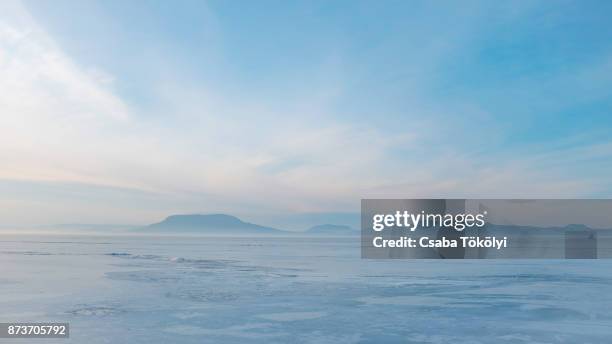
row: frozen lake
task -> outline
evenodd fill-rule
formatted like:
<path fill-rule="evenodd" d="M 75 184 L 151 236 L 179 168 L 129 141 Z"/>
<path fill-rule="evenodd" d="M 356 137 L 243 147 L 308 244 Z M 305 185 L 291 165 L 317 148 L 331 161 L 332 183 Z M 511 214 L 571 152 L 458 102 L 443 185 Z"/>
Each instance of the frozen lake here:
<path fill-rule="evenodd" d="M 330 239 L 326 238 L 225 238 L 40 235 L 6 235 L 0 235 L 0 322 L 70 322 L 70 339 L 20 339 L 11 342 L 78 343 L 370 343 L 609 343 L 612 336 L 612 260 L 472 260 L 468 261 L 416 260 L 361 260 L 359 238 Z"/>

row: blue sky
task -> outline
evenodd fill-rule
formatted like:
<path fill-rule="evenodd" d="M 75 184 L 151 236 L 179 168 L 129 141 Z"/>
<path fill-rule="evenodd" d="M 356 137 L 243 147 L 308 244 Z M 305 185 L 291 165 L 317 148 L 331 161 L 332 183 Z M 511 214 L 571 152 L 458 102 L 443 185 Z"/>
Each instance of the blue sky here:
<path fill-rule="evenodd" d="M 61 222 L 150 222 L 171 213 L 227 212 L 262 220 L 286 213 L 357 211 L 360 198 L 461 197 L 611 197 L 612 137 L 612 25 L 609 20 L 612 4 L 605 1 L 516 1 L 512 2 L 342 1 L 60 1 L 3 2 L 0 8 L 0 156 L 5 167 L 0 173 L 0 215 L 4 224 L 30 224 Z"/>

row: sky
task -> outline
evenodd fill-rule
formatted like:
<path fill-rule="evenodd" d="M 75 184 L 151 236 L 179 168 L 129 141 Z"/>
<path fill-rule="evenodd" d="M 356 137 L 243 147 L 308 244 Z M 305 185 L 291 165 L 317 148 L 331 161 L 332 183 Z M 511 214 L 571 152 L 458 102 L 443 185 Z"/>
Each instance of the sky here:
<path fill-rule="evenodd" d="M 57 223 L 151 223 L 173 213 L 228 213 L 262 221 L 286 214 L 358 212 L 361 198 L 612 198 L 612 29 L 612 3 L 608 1 L 242 1 L 10 1 L 0 1 L 0 225 L 30 225 Z"/>

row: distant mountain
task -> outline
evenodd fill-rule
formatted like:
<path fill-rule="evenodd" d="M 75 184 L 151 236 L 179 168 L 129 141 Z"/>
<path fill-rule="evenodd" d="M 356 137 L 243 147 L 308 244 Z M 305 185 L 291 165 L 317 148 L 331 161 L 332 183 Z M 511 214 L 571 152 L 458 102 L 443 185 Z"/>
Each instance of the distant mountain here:
<path fill-rule="evenodd" d="M 288 232 L 273 228 L 262 226 L 256 224 L 245 222 L 234 216 L 223 214 L 210 214 L 206 215 L 198 214 L 192 214 L 190 215 L 172 215 L 160 222 L 144 227 L 143 230 L 150 232 L 163 233 L 161 232 L 170 233 L 211 234 L 226 235 L 255 235 L 284 234 Z"/>
<path fill-rule="evenodd" d="M 360 213 L 348 212 L 319 212 L 317 213 L 281 213 L 270 215 L 272 216 L 267 215 L 258 219 L 259 223 L 264 223 L 275 228 L 285 228 L 294 231 L 304 232 L 311 228 L 311 227 L 323 224 L 339 224 L 346 225 L 353 228 L 360 228 L 361 221 L 361 217 Z"/>
<path fill-rule="evenodd" d="M 578 231 L 591 230 L 593 229 L 583 224 L 569 224 L 564 227 L 563 228 L 563 229 L 571 231 Z"/>
<path fill-rule="evenodd" d="M 360 233 L 349 226 L 343 225 L 324 224 L 322 225 L 318 225 L 312 227 L 306 231 L 307 234 L 318 235 L 332 235 L 337 236 L 356 235 Z"/>
<path fill-rule="evenodd" d="M 488 234 L 503 235 L 507 235 L 511 236 L 516 235 L 532 235 L 536 234 L 541 235 L 562 235 L 568 232 L 595 231 L 608 230 L 610 229 L 592 228 L 583 224 L 569 224 L 565 226 L 539 227 L 537 226 L 498 224 L 487 223 L 485 229 Z M 470 235 L 481 233 L 483 230 L 473 226 L 472 228 L 464 230 L 463 234 Z"/>

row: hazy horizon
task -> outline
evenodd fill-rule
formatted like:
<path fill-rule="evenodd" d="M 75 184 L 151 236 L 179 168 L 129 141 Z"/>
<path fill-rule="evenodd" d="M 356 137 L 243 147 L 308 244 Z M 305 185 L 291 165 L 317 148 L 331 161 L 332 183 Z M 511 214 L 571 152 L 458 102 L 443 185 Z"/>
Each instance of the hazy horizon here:
<path fill-rule="evenodd" d="M 24 225 L 6 224 L 0 223 L 0 230 L 25 229 L 38 230 L 42 229 L 63 231 L 76 230 L 78 234 L 79 229 L 88 228 L 92 231 L 98 231 L 103 232 L 108 229 L 111 234 L 119 230 L 125 230 L 148 226 L 157 223 L 162 222 L 171 216 L 196 215 L 228 215 L 239 219 L 245 222 L 274 228 L 285 231 L 296 232 L 305 231 L 315 226 L 326 225 L 333 225 L 348 226 L 356 231 L 359 229 L 360 213 L 314 213 L 280 214 L 278 216 L 252 217 L 244 217 L 236 214 L 208 212 L 201 212 L 199 213 L 183 213 L 171 214 L 148 222 L 134 223 L 79 223 L 75 222 L 57 223 L 48 223 Z"/>

